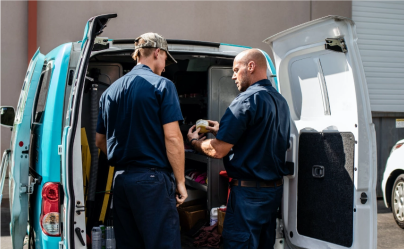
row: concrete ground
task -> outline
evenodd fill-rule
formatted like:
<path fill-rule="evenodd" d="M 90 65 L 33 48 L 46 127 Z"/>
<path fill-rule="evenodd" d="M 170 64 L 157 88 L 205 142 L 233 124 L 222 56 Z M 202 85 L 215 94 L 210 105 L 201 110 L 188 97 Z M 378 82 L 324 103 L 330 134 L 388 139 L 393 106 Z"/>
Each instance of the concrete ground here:
<path fill-rule="evenodd" d="M 393 216 L 391 210 L 386 208 L 384 204 L 383 200 L 378 200 L 378 237 L 377 239 L 378 249 L 404 249 L 404 229 L 401 229 L 396 223 Z"/>
<path fill-rule="evenodd" d="M 404 249 L 404 229 L 399 228 L 395 222 L 392 214 L 389 209 L 385 208 L 384 204 L 382 200 L 378 200 L 378 249 Z M 9 234 L 10 212 L 9 207 L 8 186 L 8 180 L 6 180 L 3 193 L 5 193 L 1 205 L 1 216 L 0 220 L 1 224 L 0 236 L 1 234 L 0 245 L 0 249 L 12 249 L 11 244 L 11 238 Z"/>

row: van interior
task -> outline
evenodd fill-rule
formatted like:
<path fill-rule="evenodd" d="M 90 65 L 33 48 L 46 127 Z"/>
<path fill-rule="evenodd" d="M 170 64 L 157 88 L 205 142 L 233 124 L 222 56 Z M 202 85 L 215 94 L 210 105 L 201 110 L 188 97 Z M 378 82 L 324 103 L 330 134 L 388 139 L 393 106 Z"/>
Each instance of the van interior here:
<path fill-rule="evenodd" d="M 172 81 L 176 86 L 180 101 L 181 109 L 184 120 L 179 124 L 183 136 L 186 157 L 185 166 L 186 184 L 189 197 L 183 205 L 178 208 L 180 219 L 183 248 L 194 246 L 193 237 L 203 225 L 209 225 L 210 209 L 226 205 L 228 196 L 228 179 L 225 175 L 222 160 L 209 158 L 194 151 L 187 141 L 187 133 L 190 127 L 195 124 L 198 119 L 208 119 L 220 121 L 221 117 L 233 99 L 239 94 L 236 86 L 231 78 L 233 57 L 219 57 L 215 55 L 193 54 L 183 52 L 179 53 L 171 52 L 178 63 L 167 66 L 162 75 Z M 91 228 L 101 223 L 106 224 L 112 220 L 111 197 L 111 188 L 114 171 L 113 165 L 108 165 L 106 155 L 99 151 L 96 184 L 90 179 L 91 156 L 90 149 L 95 145 L 90 142 L 95 133 L 95 128 L 91 120 L 98 112 L 98 105 L 99 99 L 104 91 L 119 78 L 132 70 L 136 63 L 131 57 L 133 50 L 123 51 L 103 52 L 92 56 L 88 67 L 87 76 L 82 105 L 82 136 L 83 188 L 87 202 L 86 217 L 87 234 L 91 237 Z M 97 113 L 92 113 L 93 104 L 91 94 L 94 84 L 98 84 L 96 106 Z M 95 195 L 93 203 L 89 203 L 88 196 L 89 188 L 95 184 Z M 209 133 L 208 138 L 213 137 Z"/>

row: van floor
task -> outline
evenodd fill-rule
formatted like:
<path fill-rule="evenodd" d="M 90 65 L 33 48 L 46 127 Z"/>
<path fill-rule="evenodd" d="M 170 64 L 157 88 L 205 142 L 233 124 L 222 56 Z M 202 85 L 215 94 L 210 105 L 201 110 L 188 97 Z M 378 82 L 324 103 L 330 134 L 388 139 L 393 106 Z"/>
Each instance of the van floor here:
<path fill-rule="evenodd" d="M 181 235 L 181 241 L 182 249 L 196 249 L 194 248 L 201 249 L 216 249 L 218 248 L 211 247 L 195 247 L 193 244 L 194 238 L 188 237 L 190 236 Z M 220 243 L 220 247 L 219 248 L 222 249 L 223 247 L 223 243 Z"/>

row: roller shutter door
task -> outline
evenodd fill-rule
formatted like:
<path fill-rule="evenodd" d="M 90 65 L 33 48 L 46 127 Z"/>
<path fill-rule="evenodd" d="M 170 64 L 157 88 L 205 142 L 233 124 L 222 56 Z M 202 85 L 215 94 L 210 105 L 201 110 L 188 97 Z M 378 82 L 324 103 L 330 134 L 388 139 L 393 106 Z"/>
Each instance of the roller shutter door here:
<path fill-rule="evenodd" d="M 358 44 L 364 67 L 370 97 L 371 109 L 376 112 L 404 112 L 404 2 L 374 2 L 352 1 L 352 18 L 355 22 L 357 27 L 358 40 Z"/>

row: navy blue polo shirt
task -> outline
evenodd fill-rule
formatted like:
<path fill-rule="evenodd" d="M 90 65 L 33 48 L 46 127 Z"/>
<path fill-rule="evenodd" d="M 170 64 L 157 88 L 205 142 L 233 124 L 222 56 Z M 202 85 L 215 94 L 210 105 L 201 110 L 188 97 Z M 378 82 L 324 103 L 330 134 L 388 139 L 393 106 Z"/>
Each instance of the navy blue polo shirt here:
<path fill-rule="evenodd" d="M 136 66 L 127 74 L 116 81 L 102 94 L 99 104 L 99 111 L 97 127 L 97 133 L 106 134 L 107 144 L 108 159 L 111 165 L 118 167 L 131 166 L 171 168 L 166 153 L 163 125 L 169 123 L 176 121 L 183 120 L 182 116 L 177 92 L 173 83 L 169 80 L 153 73 L 148 66 L 140 64 Z"/>
<path fill-rule="evenodd" d="M 239 94 L 233 101 L 226 111 L 220 122 L 220 127 L 216 138 L 220 140 L 234 145 L 232 149 L 224 159 L 224 165 L 229 176 L 236 179 L 245 180 L 262 180 L 267 181 L 279 179 L 288 174 L 288 171 L 285 165 L 285 154 L 289 145 L 290 129 L 290 119 L 289 108 L 286 101 L 272 86 L 269 80 L 265 79 L 259 81 L 248 87 L 246 91 Z"/>

